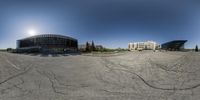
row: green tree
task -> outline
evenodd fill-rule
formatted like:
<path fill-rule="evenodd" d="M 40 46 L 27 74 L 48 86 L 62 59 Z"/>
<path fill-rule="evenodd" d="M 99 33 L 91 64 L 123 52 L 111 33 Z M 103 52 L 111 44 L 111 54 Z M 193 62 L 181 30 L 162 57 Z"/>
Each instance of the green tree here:
<path fill-rule="evenodd" d="M 198 51 L 198 45 L 196 45 L 195 50 L 197 53 Z"/>
<path fill-rule="evenodd" d="M 95 51 L 96 50 L 94 42 L 92 40 L 91 51 Z"/>
<path fill-rule="evenodd" d="M 86 42 L 86 52 L 89 52 L 90 50 L 90 46 L 88 42 Z"/>

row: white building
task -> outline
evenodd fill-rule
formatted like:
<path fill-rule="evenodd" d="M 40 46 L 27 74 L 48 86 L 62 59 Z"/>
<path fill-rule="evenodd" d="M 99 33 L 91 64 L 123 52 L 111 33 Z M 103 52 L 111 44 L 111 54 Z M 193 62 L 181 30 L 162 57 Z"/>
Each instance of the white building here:
<path fill-rule="evenodd" d="M 129 43 L 128 48 L 130 51 L 135 50 L 156 50 L 159 46 L 156 42 L 152 41 L 148 41 L 144 42 L 139 42 Z"/>

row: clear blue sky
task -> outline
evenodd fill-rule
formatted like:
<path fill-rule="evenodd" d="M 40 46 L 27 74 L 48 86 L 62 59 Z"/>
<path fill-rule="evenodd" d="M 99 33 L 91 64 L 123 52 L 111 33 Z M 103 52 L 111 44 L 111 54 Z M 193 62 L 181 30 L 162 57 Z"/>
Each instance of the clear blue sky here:
<path fill-rule="evenodd" d="M 197 1 L 195 2 L 191 0 L 186 1 L 182 0 L 0 0 L 0 48 L 16 47 L 16 40 L 29 36 L 26 32 L 30 29 L 34 29 L 39 33 L 53 33 L 67 35 L 78 39 L 80 44 L 90 41 L 94 40 L 95 44 L 101 44 L 107 47 L 111 48 L 115 48 L 119 47 L 123 48 L 127 48 L 129 42 L 153 40 L 159 43 L 163 43 L 171 40 L 178 39 L 186 39 L 189 41 L 186 45 L 187 48 L 193 48 L 196 44 L 200 45 L 200 2 Z"/>

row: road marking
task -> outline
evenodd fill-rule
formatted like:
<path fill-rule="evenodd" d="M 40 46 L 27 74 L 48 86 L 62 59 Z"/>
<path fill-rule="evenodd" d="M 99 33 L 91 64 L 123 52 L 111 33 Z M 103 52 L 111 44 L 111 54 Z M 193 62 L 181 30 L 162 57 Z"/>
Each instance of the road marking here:
<path fill-rule="evenodd" d="M 6 60 L 10 65 L 13 65 L 11 66 L 15 68 L 19 70 L 21 69 L 15 65 L 8 60 Z"/>

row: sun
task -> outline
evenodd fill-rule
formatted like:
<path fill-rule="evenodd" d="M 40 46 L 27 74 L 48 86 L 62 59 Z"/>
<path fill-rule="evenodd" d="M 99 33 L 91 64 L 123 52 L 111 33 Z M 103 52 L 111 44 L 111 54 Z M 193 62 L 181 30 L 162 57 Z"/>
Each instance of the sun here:
<path fill-rule="evenodd" d="M 32 36 L 36 35 L 36 31 L 34 30 L 29 30 L 28 33 L 31 37 Z"/>

